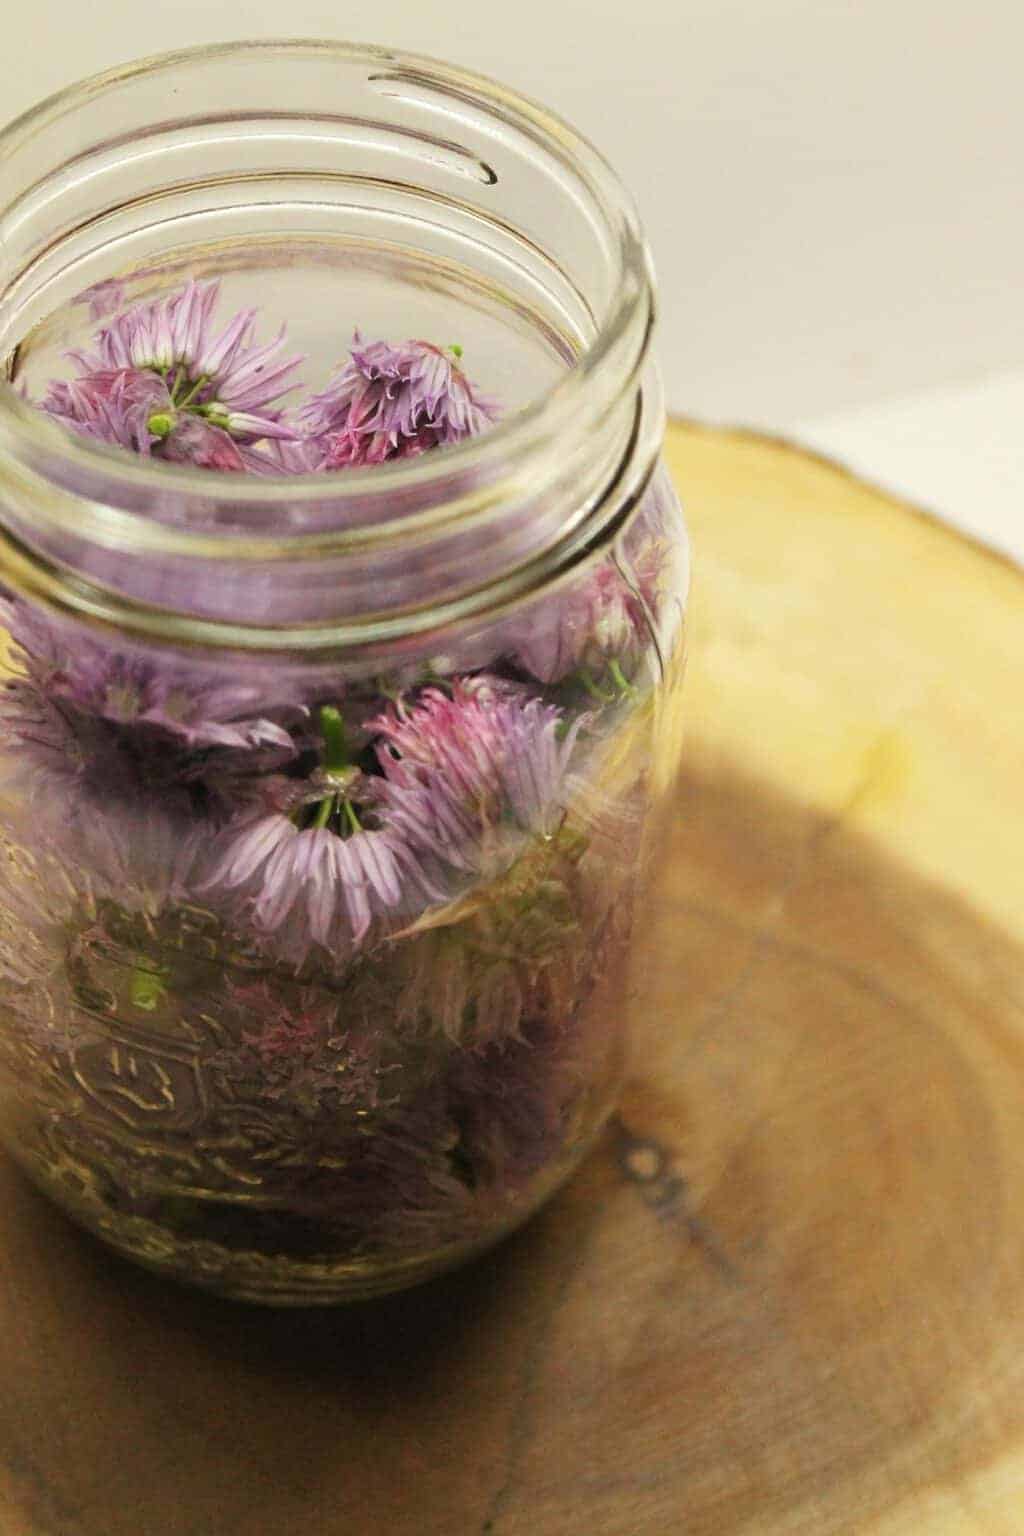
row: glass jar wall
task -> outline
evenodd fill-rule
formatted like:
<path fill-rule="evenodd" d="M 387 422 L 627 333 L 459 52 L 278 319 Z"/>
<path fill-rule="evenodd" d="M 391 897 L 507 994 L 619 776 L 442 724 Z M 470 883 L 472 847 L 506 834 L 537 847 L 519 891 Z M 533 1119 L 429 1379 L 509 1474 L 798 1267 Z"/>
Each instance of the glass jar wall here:
<path fill-rule="evenodd" d="M 86 84 L 12 125 L 2 139 L 0 344 L 9 364 L 0 402 L 0 561 L 7 674 L 0 700 L 0 1134 L 30 1175 L 83 1223 L 127 1255 L 180 1278 L 246 1299 L 295 1304 L 359 1297 L 415 1281 L 491 1243 L 534 1210 L 585 1154 L 612 1109 L 632 1048 L 632 957 L 662 808 L 677 758 L 688 553 L 679 507 L 657 459 L 663 416 L 648 349 L 653 291 L 643 241 L 629 202 L 602 161 L 555 118 L 483 80 L 381 50 L 284 43 L 173 55 Z M 321 389 L 358 328 L 364 337 L 419 338 L 487 402 L 483 430 L 398 460 L 348 459 L 316 474 L 281 458 L 241 476 L 159 459 L 170 428 L 150 409 L 148 457 L 68 433 L 36 406 L 109 311 L 174 315 L 189 291 L 287 323 L 311 388 Z M 194 395 L 172 385 L 179 417 Z"/>

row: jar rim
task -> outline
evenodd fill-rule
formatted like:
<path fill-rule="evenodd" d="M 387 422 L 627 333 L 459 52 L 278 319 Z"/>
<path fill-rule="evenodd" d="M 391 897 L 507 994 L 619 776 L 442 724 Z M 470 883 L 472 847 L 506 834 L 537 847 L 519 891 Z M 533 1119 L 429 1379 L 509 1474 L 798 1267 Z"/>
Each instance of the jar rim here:
<path fill-rule="evenodd" d="M 137 548 L 141 529 L 151 553 L 201 548 L 205 559 L 266 560 L 270 542 L 279 557 L 307 552 L 313 539 L 319 553 L 342 553 L 354 543 L 364 552 L 378 542 L 391 544 L 451 522 L 454 510 L 464 527 L 484 520 L 496 501 L 494 483 L 427 508 L 346 527 L 343 515 L 330 533 L 280 529 L 268 539 L 162 524 L 131 508 L 147 491 L 215 501 L 220 510 L 274 506 L 285 498 L 291 507 L 336 507 L 384 505 L 393 497 L 422 499 L 432 486 L 473 485 L 476 470 L 498 457 L 515 466 L 535 460 L 591 405 L 600 380 L 600 396 L 611 403 L 640 380 L 654 318 L 653 272 L 645 238 L 632 198 L 604 156 L 574 128 L 549 109 L 487 77 L 425 56 L 381 46 L 301 38 L 219 43 L 152 55 L 88 77 L 45 99 L 0 129 L 0 167 L 36 135 L 99 95 L 143 75 L 251 55 L 326 55 L 385 69 L 399 78 L 457 96 L 509 121 L 574 171 L 606 218 L 617 265 L 610 304 L 566 371 L 531 401 L 481 434 L 432 454 L 346 471 L 344 476 L 290 475 L 229 476 L 178 464 L 150 462 L 119 449 L 69 433 L 20 396 L 10 381 L 0 381 L 0 450 L 28 450 L 32 459 L 55 467 L 47 489 L 72 484 L 76 468 L 91 478 L 101 475 L 111 498 L 51 493 L 39 514 L 53 525 L 74 521 L 80 533 L 92 513 L 104 524 L 106 541 L 130 540 Z"/>

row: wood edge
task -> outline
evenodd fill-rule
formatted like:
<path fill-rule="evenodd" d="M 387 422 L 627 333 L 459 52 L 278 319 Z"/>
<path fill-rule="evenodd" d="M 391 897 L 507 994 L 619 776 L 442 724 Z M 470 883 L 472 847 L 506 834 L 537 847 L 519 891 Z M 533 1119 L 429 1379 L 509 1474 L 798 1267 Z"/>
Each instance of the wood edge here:
<path fill-rule="evenodd" d="M 987 543 L 975 534 L 954 525 L 935 510 L 899 495 L 876 480 L 856 470 L 842 460 L 780 432 L 734 424 L 716 423 L 679 413 L 670 413 L 668 425 L 700 436 L 761 445 L 778 450 L 828 470 L 850 484 L 875 496 L 897 511 L 911 515 L 954 544 L 966 547 L 1000 569 L 1024 582 L 1024 566 L 1007 553 Z"/>

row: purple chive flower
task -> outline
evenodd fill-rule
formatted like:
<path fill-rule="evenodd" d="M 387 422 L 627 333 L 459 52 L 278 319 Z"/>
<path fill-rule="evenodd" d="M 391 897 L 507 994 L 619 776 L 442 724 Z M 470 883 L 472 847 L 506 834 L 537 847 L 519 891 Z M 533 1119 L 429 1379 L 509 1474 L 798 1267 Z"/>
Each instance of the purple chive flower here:
<path fill-rule="evenodd" d="M 318 1114 L 330 1119 L 332 1133 L 347 1128 L 350 1135 L 363 1129 L 351 1114 L 354 1108 L 365 1114 L 379 1106 L 390 1070 L 382 1061 L 383 1040 L 378 1027 L 345 997 L 317 985 L 305 985 L 278 975 L 240 984 L 230 978 L 206 1000 L 205 1007 L 218 1021 L 218 1037 L 226 1043 L 206 1060 L 207 1069 L 236 1102 L 239 1093 L 297 1110 L 307 1120 Z M 316 1163 L 319 1144 L 310 1146 L 310 1161 Z"/>
<path fill-rule="evenodd" d="M 56 818 L 52 839 L 67 857 L 69 853 L 88 880 L 94 897 L 107 899 L 123 910 L 157 916 L 171 905 L 190 899 L 192 874 L 210 832 L 182 795 L 149 794 L 144 791 L 111 793 L 92 787 L 77 800 L 66 803 L 64 822 Z"/>
<path fill-rule="evenodd" d="M 458 364 L 460 348 L 446 351 L 427 342 L 412 340 L 397 345 L 382 341 L 365 343 L 356 331 L 349 359 L 321 393 L 315 394 L 300 411 L 298 419 L 306 440 L 304 452 L 308 467 L 330 470 L 372 464 L 419 455 L 436 447 L 453 444 L 482 431 L 497 417 L 495 405 L 479 396 Z"/>
<path fill-rule="evenodd" d="M 345 1163 L 331 1192 L 332 1216 L 364 1241 L 375 1238 L 388 1249 L 404 1250 L 431 1247 L 483 1232 L 514 1215 L 516 1197 L 527 1194 L 532 1180 L 561 1152 L 579 1117 L 587 1085 L 596 1075 L 590 1037 L 597 1033 L 584 1008 L 573 1017 L 537 1015 L 524 1021 L 520 1035 L 474 1049 L 449 1051 L 444 1070 L 417 1093 L 409 1095 Z"/>
<path fill-rule="evenodd" d="M 395 970 L 402 975 L 402 991 L 396 1007 L 401 1019 L 436 1029 L 454 1043 L 483 1042 L 514 1033 L 541 993 L 552 996 L 551 967 L 564 977 L 570 941 L 578 921 L 568 889 L 580 849 L 579 834 L 563 828 L 569 800 L 576 798 L 575 743 L 585 717 L 567 728 L 560 711 L 507 685 L 479 677 L 456 682 L 450 695 L 429 689 L 414 710 L 375 723 L 386 735 L 381 757 L 388 775 L 392 823 L 418 848 L 470 878 L 456 893 L 460 899 L 447 912 L 427 912 L 412 929 L 421 939 L 394 956 Z M 438 785 L 448 790 L 440 815 Z"/>
<path fill-rule="evenodd" d="M 154 917 L 189 896 L 191 872 L 209 834 L 184 797 L 123 790 L 118 784 L 82 785 L 70 773 L 62 783 L 51 777 L 48 791 L 21 797 L 8 818 L 0 892 L 14 891 L 10 911 L 20 932 L 20 962 L 0 944 L 0 977 L 14 977 L 34 957 L 58 970 L 62 962 L 62 934 L 85 914 L 95 914 L 98 902 L 108 901 L 122 911 Z"/>
<path fill-rule="evenodd" d="M 278 468 L 264 452 L 234 438 L 228 430 L 187 410 L 177 413 L 166 385 L 159 377 L 137 370 L 123 370 L 113 373 L 98 373 L 52 384 L 42 407 L 49 415 L 80 434 L 149 457 L 155 455 L 171 462 L 187 463 L 224 472 L 273 472 Z"/>
<path fill-rule="evenodd" d="M 148 454 L 155 439 L 147 424 L 151 415 L 171 409 L 166 384 L 158 375 L 132 369 L 86 371 L 76 379 L 53 382 L 41 406 L 48 414 L 82 435 L 139 453 Z"/>
<path fill-rule="evenodd" d="M 315 946 L 343 963 L 366 943 L 371 933 L 420 914 L 427 905 L 453 899 L 465 874 L 506 868 L 527 835 L 547 835 L 556 825 L 579 721 L 562 738 L 562 713 L 487 678 L 456 683 L 452 696 L 437 689 L 427 690 L 420 700 L 369 722 L 368 729 L 383 738 L 378 750 L 380 777 L 347 766 L 340 717 L 334 709 L 320 711 L 326 742 L 325 765 L 317 781 L 292 788 L 292 800 L 263 813 L 254 811 L 229 824 L 215 844 L 210 870 L 201 886 L 213 902 L 243 909 L 277 954 L 301 965 Z"/>
<path fill-rule="evenodd" d="M 281 697 L 280 684 L 260 675 L 249 681 L 175 660 L 122 653 L 101 640 L 59 624 L 19 601 L 0 602 L 0 620 L 13 640 L 15 674 L 0 687 L 0 740 L 17 750 L 11 764 L 35 793 L 45 793 L 51 781 L 81 780 L 104 786 L 112 796 L 138 788 L 196 783 L 234 799 L 241 778 L 278 769 L 298 756 L 307 712 Z"/>
<path fill-rule="evenodd" d="M 264 440 L 292 439 L 296 434 L 285 422 L 277 402 L 293 385 L 293 375 L 302 358 L 283 356 L 284 330 L 272 341 L 258 346 L 254 340 L 256 310 L 241 310 L 219 332 L 212 323 L 220 285 L 189 283 L 181 293 L 136 305 L 111 319 L 97 334 L 94 350 L 70 353 L 79 376 L 52 384 L 40 407 L 74 431 L 139 453 L 225 471 L 272 470 L 278 467 L 257 445 Z"/>
<path fill-rule="evenodd" d="M 243 910 L 257 933 L 271 942 L 274 953 L 300 967 L 315 946 L 341 964 L 362 946 L 375 922 L 441 895 L 416 853 L 390 825 L 381 801 L 380 781 L 350 766 L 342 719 L 337 709 L 326 707 L 319 712 L 324 741 L 324 768 L 310 781 L 267 781 L 267 806 L 236 817 L 213 845 L 208 871 L 201 885 L 213 904 L 235 913 Z"/>
<path fill-rule="evenodd" d="M 549 837 L 562 819 L 570 764 L 585 717 L 579 717 L 567 728 L 561 711 L 496 679 L 479 677 L 454 681 L 450 691 L 428 688 L 411 708 L 400 705 L 369 724 L 383 739 L 379 754 L 391 824 L 402 831 L 412 845 L 459 869 L 476 871 L 503 863 L 522 841 L 522 835 Z"/>
<path fill-rule="evenodd" d="M 150 740 L 144 756 L 108 723 L 82 713 L 65 700 L 51 696 L 28 676 L 14 677 L 0 688 L 0 785 L 10 793 L 9 833 L 31 851 L 41 867 L 58 873 L 49 881 L 53 891 L 82 905 L 106 897 L 126 909 L 157 913 L 169 902 L 187 897 L 191 869 L 210 835 L 186 775 L 174 771 L 183 761 L 166 736 Z"/>
<path fill-rule="evenodd" d="M 629 570 L 610 559 L 603 561 L 584 582 L 571 589 L 566 596 L 533 612 L 527 622 L 516 621 L 507 648 L 514 661 L 540 682 L 553 685 L 575 672 L 582 672 L 593 694 L 610 701 L 619 692 L 624 692 L 650 642 L 659 604 L 661 581 L 667 550 L 664 542 L 651 536 L 640 546 Z"/>
<path fill-rule="evenodd" d="M 580 1028 L 564 1018 L 542 1014 L 525 1021 L 519 1036 L 491 1042 L 478 1051 L 467 1050 L 452 1052 L 446 1084 L 450 1111 L 459 1126 L 463 1153 L 474 1172 L 477 1185 L 507 1193 L 524 1184 L 561 1150 L 574 1107 L 595 1064 L 584 1054 Z"/>
<path fill-rule="evenodd" d="M 388 826 L 361 828 L 346 837 L 327 827 L 300 826 L 283 812 L 253 813 L 228 827 L 215 845 L 212 866 L 199 889 L 220 905 L 227 896 L 229 905 L 246 911 L 257 934 L 272 941 L 275 955 L 300 967 L 315 945 L 342 965 L 362 946 L 374 922 L 402 909 L 410 899 L 428 900 L 433 888 L 414 854 Z"/>

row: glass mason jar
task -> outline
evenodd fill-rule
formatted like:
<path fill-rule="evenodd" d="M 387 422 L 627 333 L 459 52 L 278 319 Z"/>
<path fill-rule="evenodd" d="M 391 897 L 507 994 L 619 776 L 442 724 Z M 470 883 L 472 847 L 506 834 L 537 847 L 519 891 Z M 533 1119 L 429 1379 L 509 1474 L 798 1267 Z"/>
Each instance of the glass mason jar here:
<path fill-rule="evenodd" d="M 630 1056 L 634 936 L 642 919 L 658 817 L 676 768 L 688 560 L 680 509 L 659 462 L 663 409 L 648 351 L 654 303 L 649 259 L 631 203 L 602 159 L 559 119 L 482 78 L 390 51 L 311 42 L 210 48 L 149 61 L 91 80 L 38 107 L 0 135 L 0 355 L 0 593 L 7 636 L 0 708 L 0 1132 L 30 1176 L 87 1228 L 142 1264 L 231 1296 L 285 1305 L 350 1299 L 407 1285 L 482 1249 L 528 1216 L 581 1160 L 611 1111 Z M 232 298 L 287 317 L 313 378 L 342 352 L 353 329 L 450 345 L 503 412 L 489 431 L 435 453 L 328 475 L 226 475 L 140 457 L 66 432 L 31 403 L 104 311 L 214 277 Z"/>

